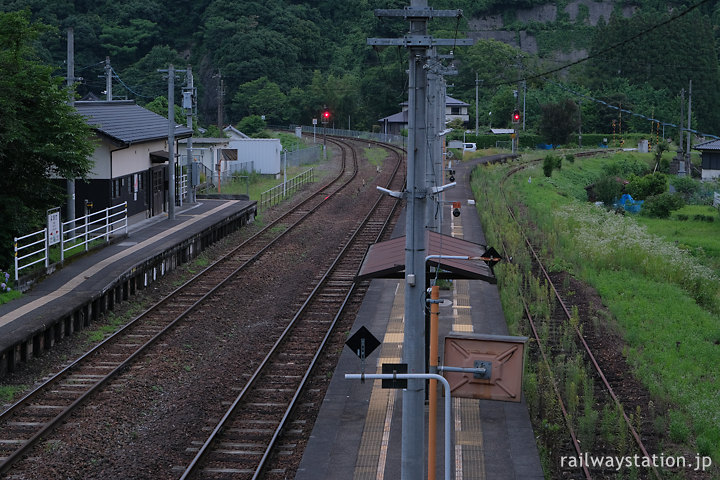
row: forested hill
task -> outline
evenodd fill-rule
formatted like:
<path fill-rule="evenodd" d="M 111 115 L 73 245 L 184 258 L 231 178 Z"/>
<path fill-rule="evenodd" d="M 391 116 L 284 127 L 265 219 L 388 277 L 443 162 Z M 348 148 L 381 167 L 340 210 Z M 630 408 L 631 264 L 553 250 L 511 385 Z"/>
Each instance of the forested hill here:
<path fill-rule="evenodd" d="M 56 28 L 43 36 L 39 48 L 44 61 L 57 67 L 58 75 L 65 75 L 66 28 L 74 27 L 76 75 L 84 78 L 78 89 L 81 96 L 91 91 L 102 98 L 104 60 L 109 57 L 115 73 L 113 92 L 116 98 L 132 98 L 143 104 L 167 93 L 167 84 L 157 69 L 192 66 L 199 92 L 200 123 L 214 123 L 221 89 L 226 123 L 236 122 L 250 114 L 264 114 L 271 123 L 308 123 L 325 104 L 332 109 L 337 126 L 369 128 L 381 117 L 396 112 L 407 97 L 406 54 L 394 47 L 377 52 L 366 45 L 366 37 L 401 37 L 408 28 L 403 20 L 374 18 L 374 8 L 405 8 L 410 0 L 319 0 L 311 2 L 283 0 L 246 1 L 230 0 L 13 0 L 0 0 L 0 11 L 30 10 L 32 19 Z M 505 113 L 514 106 L 513 90 L 520 89 L 518 79 L 526 79 L 529 129 L 541 116 L 541 105 L 566 99 L 579 100 L 580 93 L 665 122 L 679 122 L 680 90 L 693 81 L 694 127 L 703 132 L 720 135 L 720 80 L 717 43 L 720 35 L 720 4 L 710 0 L 668 2 L 659 0 L 615 1 L 574 0 L 548 3 L 536 0 L 430 0 L 431 7 L 463 9 L 464 18 L 431 21 L 432 33 L 439 37 L 484 39 L 472 47 L 456 48 L 460 76 L 450 79 L 449 95 L 474 105 L 476 73 L 480 82 L 481 123 L 486 123 L 488 112 L 494 112 L 498 127 L 510 118 Z M 582 100 L 583 130 L 609 131 L 618 113 L 590 100 Z M 646 119 L 625 115 L 625 129 L 651 131 Z M 592 58 L 569 68 L 558 69 L 588 56 Z"/>

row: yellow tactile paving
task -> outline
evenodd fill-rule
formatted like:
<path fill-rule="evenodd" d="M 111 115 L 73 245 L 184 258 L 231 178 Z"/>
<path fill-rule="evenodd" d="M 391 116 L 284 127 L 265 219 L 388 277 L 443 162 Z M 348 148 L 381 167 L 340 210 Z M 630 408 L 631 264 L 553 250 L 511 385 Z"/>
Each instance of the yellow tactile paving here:
<path fill-rule="evenodd" d="M 383 479 L 387 457 L 391 423 L 398 389 L 381 389 L 381 380 L 374 380 L 373 386 L 353 478 L 357 480 L 376 480 Z M 400 363 L 402 354 L 404 306 L 404 284 L 399 282 L 391 309 L 389 321 L 377 363 L 376 373 L 381 373 L 381 364 L 386 363 Z"/>
<path fill-rule="evenodd" d="M 398 390 L 380 388 L 381 380 L 375 380 L 373 386 L 369 406 L 354 473 L 354 480 L 373 480 L 384 479 L 385 464 L 387 457 L 390 428 Z M 455 479 L 485 479 L 483 448 L 483 439 L 477 400 L 457 398 L 453 400 L 455 459 Z M 399 281 L 377 365 L 377 372 L 381 373 L 381 364 L 386 363 L 401 363 L 402 357 L 404 298 L 404 284 Z M 453 285 L 452 330 L 458 332 L 473 332 L 469 286 L 469 280 L 456 280 Z M 462 225 L 460 218 L 451 217 L 451 232 L 454 237 L 463 238 Z"/>
<path fill-rule="evenodd" d="M 483 440 L 482 430 L 480 422 L 478 402 L 473 399 L 453 398 L 453 409 L 455 432 L 455 479 L 485 479 Z M 469 280 L 455 280 L 453 284 L 453 316 L 452 331 L 473 333 L 469 287 Z M 463 238 L 461 217 L 451 217 L 452 237 Z"/>

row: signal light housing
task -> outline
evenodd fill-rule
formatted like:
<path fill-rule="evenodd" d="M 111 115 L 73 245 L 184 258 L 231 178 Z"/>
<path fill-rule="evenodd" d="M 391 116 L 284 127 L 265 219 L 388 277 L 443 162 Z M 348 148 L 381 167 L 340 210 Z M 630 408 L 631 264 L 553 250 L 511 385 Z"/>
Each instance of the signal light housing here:
<path fill-rule="evenodd" d="M 520 114 L 519 110 L 515 109 L 512 115 L 512 123 L 514 123 L 516 124 L 520 122 Z"/>

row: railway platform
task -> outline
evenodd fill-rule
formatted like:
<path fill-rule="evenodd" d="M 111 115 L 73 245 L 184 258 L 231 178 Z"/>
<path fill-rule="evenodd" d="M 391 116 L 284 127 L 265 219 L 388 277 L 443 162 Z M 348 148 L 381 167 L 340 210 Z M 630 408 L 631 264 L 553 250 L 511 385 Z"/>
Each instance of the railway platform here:
<path fill-rule="evenodd" d="M 181 264 L 191 260 L 212 243 L 252 221 L 256 213 L 256 202 L 238 199 L 205 199 L 176 208 L 174 220 L 170 220 L 166 214 L 146 219 L 144 215 L 128 218 L 128 234 L 115 240 L 105 247 L 76 258 L 38 282 L 21 298 L 0 306 L 0 376 L 12 371 L 20 364 L 50 348 L 63 337 L 87 326 L 105 312 Z"/>
<path fill-rule="evenodd" d="M 360 359 L 346 347 L 335 371 L 296 476 L 296 480 L 339 479 L 400 479 L 401 450 L 402 390 L 381 389 L 379 380 L 362 382 L 344 379 L 345 373 L 361 373 Z M 454 398 L 453 403 L 453 454 L 451 471 L 454 479 L 522 480 L 540 480 L 544 478 L 539 456 L 525 402 L 516 403 Z M 400 363 L 402 358 L 403 281 L 388 279 L 374 279 L 371 283 L 351 332 L 364 326 L 383 343 L 367 360 L 365 373 L 381 373 L 381 363 Z M 451 301 L 452 306 L 440 308 L 440 338 L 451 331 L 509 335 L 496 285 L 476 280 L 455 280 L 451 290 L 443 290 L 440 297 Z M 442 233 L 480 244 L 486 243 L 476 210 L 468 201 L 474 198 L 470 186 L 470 175 L 474 167 L 486 158 L 455 165 L 457 186 L 446 191 L 445 201 L 462 201 L 461 217 L 453 217 L 450 208 L 446 206 Z M 443 406 L 441 397 L 438 409 L 438 449 L 436 478 L 444 479 L 443 442 Z M 395 236 L 404 235 L 404 214 L 395 230 Z M 427 462 L 426 458 L 418 458 L 419 462 Z"/>

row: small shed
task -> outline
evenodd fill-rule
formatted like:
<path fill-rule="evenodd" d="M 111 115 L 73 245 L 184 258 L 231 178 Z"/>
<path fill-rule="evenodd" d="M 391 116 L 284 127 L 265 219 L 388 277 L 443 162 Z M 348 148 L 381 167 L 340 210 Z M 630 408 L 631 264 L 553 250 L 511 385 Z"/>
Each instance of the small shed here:
<path fill-rule="evenodd" d="M 701 152 L 702 176 L 702 180 L 712 180 L 720 177 L 720 138 L 695 145 L 693 148 Z"/>

